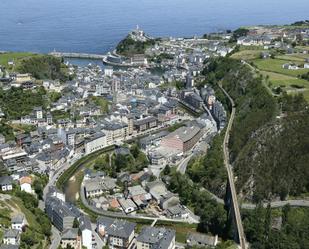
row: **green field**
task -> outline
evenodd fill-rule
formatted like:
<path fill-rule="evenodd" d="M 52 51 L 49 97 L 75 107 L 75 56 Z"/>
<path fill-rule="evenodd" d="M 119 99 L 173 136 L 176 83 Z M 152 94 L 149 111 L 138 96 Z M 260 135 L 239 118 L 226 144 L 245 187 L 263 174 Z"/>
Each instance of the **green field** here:
<path fill-rule="evenodd" d="M 242 50 L 238 52 L 237 52 L 230 57 L 234 59 L 246 60 L 250 60 L 259 59 L 262 52 L 266 50 L 259 49 L 257 50 L 249 49 L 247 50 Z"/>
<path fill-rule="evenodd" d="M 261 74 L 269 77 L 269 81 L 271 82 L 273 86 L 278 86 L 293 87 L 293 85 L 295 85 L 306 88 L 309 88 L 309 81 L 308 81 L 295 77 L 282 74 L 265 71 L 260 71 Z"/>
<path fill-rule="evenodd" d="M 16 64 L 18 61 L 18 60 L 31 56 L 35 55 L 34 54 L 29 52 L 7 52 L 9 53 L 4 53 L 0 54 L 0 65 L 6 66 L 7 68 L 9 60 L 10 61 L 14 61 Z"/>
<path fill-rule="evenodd" d="M 302 64 L 298 61 L 287 60 L 275 59 L 257 59 L 253 61 L 254 64 L 259 70 L 264 71 L 272 72 L 290 76 L 298 77 L 296 76 L 309 72 L 309 69 L 290 70 L 281 68 L 283 67 L 281 66 L 286 63 L 293 62 L 296 64 Z"/>
<path fill-rule="evenodd" d="M 309 58 L 309 55 L 307 54 L 303 54 L 297 53 L 299 54 L 292 54 L 280 55 L 276 56 L 276 59 L 291 61 L 294 61 L 298 63 L 304 63 L 306 58 Z"/>

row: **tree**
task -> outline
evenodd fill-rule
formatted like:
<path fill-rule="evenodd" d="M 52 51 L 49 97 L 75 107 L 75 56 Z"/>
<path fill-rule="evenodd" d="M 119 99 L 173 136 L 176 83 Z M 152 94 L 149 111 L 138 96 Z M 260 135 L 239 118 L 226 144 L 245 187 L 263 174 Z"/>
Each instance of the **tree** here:
<path fill-rule="evenodd" d="M 21 234 L 21 245 L 26 245 L 31 247 L 32 246 L 39 242 L 38 241 L 36 238 L 35 233 L 29 228 L 27 229 L 26 230 L 26 231 Z"/>
<path fill-rule="evenodd" d="M 35 192 L 40 200 L 42 200 L 43 196 L 43 187 L 40 181 L 41 180 L 35 179 L 33 183 L 33 187 Z"/>
<path fill-rule="evenodd" d="M 166 165 L 163 171 L 163 175 L 169 175 L 171 173 L 171 169 L 169 165 Z"/>
<path fill-rule="evenodd" d="M 73 222 L 73 228 L 79 228 L 80 224 L 77 218 L 75 218 Z"/>
<path fill-rule="evenodd" d="M 249 32 L 249 30 L 244 28 L 238 28 L 240 29 L 236 29 L 233 33 L 233 35 L 230 41 L 231 42 L 236 42 L 238 38 L 243 36 L 247 36 L 247 35 Z"/>
<path fill-rule="evenodd" d="M 139 146 L 135 143 L 132 145 L 131 145 L 130 149 L 130 153 L 132 154 L 135 159 L 139 156 L 140 152 Z"/>

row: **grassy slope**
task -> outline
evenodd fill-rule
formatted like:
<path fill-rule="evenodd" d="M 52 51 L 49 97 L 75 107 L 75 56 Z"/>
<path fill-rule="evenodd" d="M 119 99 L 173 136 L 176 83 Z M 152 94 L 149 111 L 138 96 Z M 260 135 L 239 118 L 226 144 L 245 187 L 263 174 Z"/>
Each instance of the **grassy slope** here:
<path fill-rule="evenodd" d="M 8 62 L 12 60 L 17 64 L 19 63 L 17 62 L 21 59 L 35 55 L 35 54 L 28 52 L 10 52 L 6 53 L 0 54 L 0 65 L 6 66 L 6 67 L 8 66 Z"/>
<path fill-rule="evenodd" d="M 293 62 L 297 64 L 301 64 L 297 61 L 288 60 L 274 59 L 265 59 L 267 60 L 261 59 L 257 59 L 253 61 L 254 65 L 256 65 L 257 68 L 263 71 L 266 71 L 273 72 L 285 75 L 297 77 L 298 75 L 303 74 L 309 72 L 309 69 L 290 70 L 281 68 L 283 67 L 281 66 L 286 63 Z"/>
<path fill-rule="evenodd" d="M 237 52 L 231 56 L 231 58 L 236 59 L 250 60 L 257 59 L 260 57 L 261 52 L 266 51 L 264 50 L 259 49 L 257 50 L 249 49 L 247 50 L 242 50 L 238 52 Z"/>

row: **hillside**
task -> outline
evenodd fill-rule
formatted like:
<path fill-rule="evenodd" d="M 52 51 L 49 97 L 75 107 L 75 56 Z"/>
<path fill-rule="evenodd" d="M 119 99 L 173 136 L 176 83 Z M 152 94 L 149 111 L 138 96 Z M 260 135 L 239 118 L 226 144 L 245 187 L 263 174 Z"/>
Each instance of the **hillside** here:
<path fill-rule="evenodd" d="M 233 98 L 237 109 L 235 121 L 232 129 L 229 147 L 231 152 L 231 159 L 237 179 L 236 185 L 240 193 L 248 200 L 258 201 L 279 198 L 284 199 L 289 195 L 294 196 L 309 192 L 309 173 L 308 168 L 305 163 L 308 159 L 309 155 L 309 135 L 307 125 L 309 120 L 308 111 L 305 109 L 306 103 L 302 96 L 295 97 L 286 95 L 277 100 L 271 96 L 267 89 L 263 86 L 261 77 L 254 76 L 248 67 L 236 60 L 226 58 L 209 61 L 203 73 L 208 77 L 204 84 L 212 84 L 216 90 L 216 85 L 219 81 Z M 275 119 L 281 113 L 283 118 Z M 282 107 L 282 113 L 279 111 Z"/>
<path fill-rule="evenodd" d="M 21 60 L 18 62 L 16 70 L 21 73 L 31 73 L 34 78 L 42 80 L 45 79 L 59 80 L 63 82 L 69 79 L 68 75 L 67 74 L 65 65 L 62 62 L 60 58 L 52 57 L 54 56 L 44 55 L 35 55 L 37 56 L 32 56 L 26 57 Z"/>
<path fill-rule="evenodd" d="M 125 56 L 129 56 L 129 57 L 135 54 L 144 54 L 147 47 L 148 47 L 155 44 L 155 40 L 148 40 L 144 42 L 142 41 L 137 41 L 133 40 L 130 36 L 127 36 L 126 38 L 119 42 L 119 43 L 116 48 L 117 53 Z"/>

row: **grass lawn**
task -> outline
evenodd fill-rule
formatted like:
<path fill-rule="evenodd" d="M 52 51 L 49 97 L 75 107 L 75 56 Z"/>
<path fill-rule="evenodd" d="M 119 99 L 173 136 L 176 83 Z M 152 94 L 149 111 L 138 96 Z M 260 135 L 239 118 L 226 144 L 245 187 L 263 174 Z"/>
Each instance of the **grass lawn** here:
<path fill-rule="evenodd" d="M 309 55 L 307 54 L 302 54 L 298 53 L 300 54 L 292 54 L 280 55 L 276 56 L 276 59 L 291 61 L 294 61 L 298 63 L 304 63 L 306 58 L 309 58 Z"/>
<path fill-rule="evenodd" d="M 24 58 L 27 57 L 35 55 L 35 54 L 28 52 L 10 52 L 6 53 L 0 54 L 0 64 L 7 67 L 8 66 L 8 62 L 13 60 L 15 63 L 19 60 Z"/>
<path fill-rule="evenodd" d="M 290 60 L 272 59 L 257 59 L 253 61 L 254 64 L 259 70 L 264 71 L 272 72 L 286 75 L 291 76 L 297 77 L 299 75 L 309 72 L 309 69 L 290 70 L 281 68 L 283 67 L 281 66 L 286 63 L 293 62 L 297 64 L 301 64 L 299 62 Z"/>
<path fill-rule="evenodd" d="M 261 51 L 262 52 L 266 50 L 260 50 L 262 49 L 257 50 L 253 50 L 252 49 L 248 50 L 242 50 L 238 52 L 237 52 L 230 57 L 234 59 L 245 60 L 252 60 L 260 58 Z"/>
<path fill-rule="evenodd" d="M 291 76 L 286 75 L 278 73 L 269 72 L 267 71 L 260 71 L 261 74 L 265 76 L 269 76 L 269 79 L 273 86 L 285 86 L 287 87 L 293 85 L 303 86 L 305 88 L 309 88 L 309 81 L 308 81 Z"/>
<path fill-rule="evenodd" d="M 188 233 L 192 232 L 196 232 L 197 226 L 196 224 L 180 223 L 171 223 L 160 221 L 159 220 L 155 226 L 157 227 L 164 226 L 164 227 L 176 230 L 176 241 L 182 243 L 186 243 L 186 240 Z"/>
<path fill-rule="evenodd" d="M 22 199 L 20 199 L 16 197 L 12 197 L 12 199 L 7 202 L 9 202 L 13 204 L 17 205 L 21 212 L 24 214 L 29 225 L 31 227 L 35 229 L 40 226 L 36 220 L 36 218 L 32 212 L 29 211 L 31 210 L 26 209 L 21 200 Z"/>

